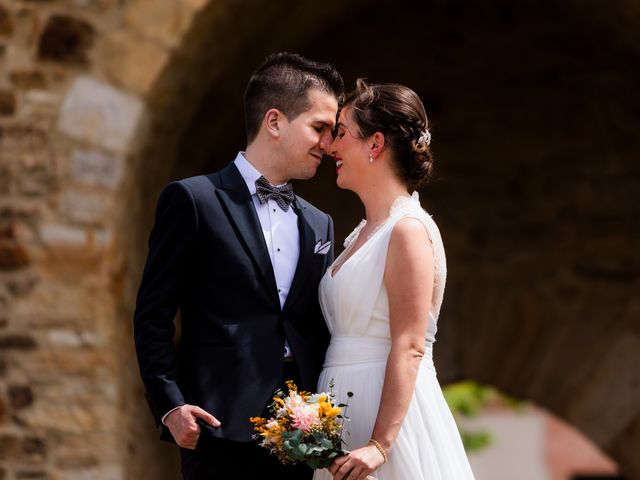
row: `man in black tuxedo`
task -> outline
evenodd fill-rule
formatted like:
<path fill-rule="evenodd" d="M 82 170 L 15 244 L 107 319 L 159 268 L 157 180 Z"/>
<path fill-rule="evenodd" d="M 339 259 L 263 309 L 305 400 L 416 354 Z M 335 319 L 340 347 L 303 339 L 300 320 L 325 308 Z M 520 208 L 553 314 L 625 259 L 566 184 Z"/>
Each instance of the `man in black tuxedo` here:
<path fill-rule="evenodd" d="M 149 404 L 157 422 L 163 426 L 162 438 L 175 441 L 181 448 L 183 478 L 191 479 L 237 478 L 310 479 L 312 471 L 304 467 L 282 466 L 275 457 L 253 442 L 249 417 L 264 415 L 273 393 L 287 378 L 295 378 L 303 389 L 315 391 L 329 337 L 316 296 L 319 282 L 333 258 L 333 225 L 330 217 L 291 192 L 290 179 L 311 179 L 331 144 L 339 100 L 344 92 L 342 78 L 330 65 L 314 62 L 292 53 L 272 54 L 250 79 L 245 94 L 245 115 L 248 145 L 223 171 L 169 183 L 160 196 L 149 241 L 149 251 L 139 291 L 134 320 L 137 357 Z M 180 310 L 181 338 L 175 346 L 174 316 Z"/>

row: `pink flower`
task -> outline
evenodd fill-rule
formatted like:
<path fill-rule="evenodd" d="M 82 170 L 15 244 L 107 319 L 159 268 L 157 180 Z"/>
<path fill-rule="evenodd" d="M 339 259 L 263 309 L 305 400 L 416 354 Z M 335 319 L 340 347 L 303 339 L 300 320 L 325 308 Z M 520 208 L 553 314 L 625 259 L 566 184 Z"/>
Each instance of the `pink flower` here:
<path fill-rule="evenodd" d="M 317 408 L 314 409 L 311 405 L 297 405 L 292 407 L 291 411 L 291 415 L 293 419 L 292 426 L 301 430 L 306 434 L 310 431 L 312 427 L 319 422 Z"/>

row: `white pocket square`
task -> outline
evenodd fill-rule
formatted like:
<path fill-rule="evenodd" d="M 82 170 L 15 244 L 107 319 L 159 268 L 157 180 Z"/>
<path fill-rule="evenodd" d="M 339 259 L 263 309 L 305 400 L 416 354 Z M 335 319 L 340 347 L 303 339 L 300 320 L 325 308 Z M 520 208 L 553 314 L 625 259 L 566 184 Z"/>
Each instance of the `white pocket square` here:
<path fill-rule="evenodd" d="M 324 243 L 320 240 L 318 240 L 314 248 L 314 254 L 321 254 L 325 255 L 328 253 L 331 246 L 331 241 L 328 241 Z"/>

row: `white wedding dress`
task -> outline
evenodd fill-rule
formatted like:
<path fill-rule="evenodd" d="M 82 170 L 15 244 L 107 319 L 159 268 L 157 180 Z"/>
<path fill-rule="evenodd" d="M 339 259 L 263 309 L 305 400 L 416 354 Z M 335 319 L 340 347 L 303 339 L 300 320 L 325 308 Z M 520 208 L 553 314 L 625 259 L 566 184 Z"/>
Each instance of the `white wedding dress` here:
<path fill-rule="evenodd" d="M 339 403 L 347 401 L 347 392 L 353 392 L 347 412 L 350 421 L 345 423 L 343 435 L 348 451 L 368 444 L 376 420 L 384 379 L 387 356 L 390 350 L 389 304 L 383 278 L 389 241 L 395 222 L 406 217 L 418 218 L 424 225 L 433 245 L 435 269 L 435 281 L 426 334 L 426 352 L 420 366 L 412 401 L 388 459 L 372 476 L 380 480 L 466 480 L 474 478 L 465 453 L 458 430 L 438 383 L 432 357 L 432 347 L 435 340 L 438 316 L 443 297 L 446 277 L 446 258 L 438 227 L 420 205 L 417 193 L 410 197 L 399 197 L 392 206 L 389 219 L 350 257 L 343 263 L 366 221 L 361 223 L 345 241 L 345 250 L 333 264 L 339 266 L 333 277 L 333 265 L 320 282 L 319 293 L 321 306 L 332 337 L 319 382 L 319 391 L 329 391 L 330 381 L 335 383 L 333 390 Z M 314 472 L 313 480 L 332 480 L 331 474 L 325 469 Z"/>

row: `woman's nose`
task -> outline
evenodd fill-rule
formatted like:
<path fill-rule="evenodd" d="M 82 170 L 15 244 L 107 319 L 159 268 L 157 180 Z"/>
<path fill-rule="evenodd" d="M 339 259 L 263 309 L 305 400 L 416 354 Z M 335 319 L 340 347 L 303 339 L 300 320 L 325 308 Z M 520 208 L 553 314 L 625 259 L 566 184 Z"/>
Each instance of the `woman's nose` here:
<path fill-rule="evenodd" d="M 334 139 L 331 135 L 330 140 L 328 147 L 328 150 L 326 150 L 326 153 L 331 156 L 335 156 L 336 148 L 336 140 L 338 139 Z"/>

